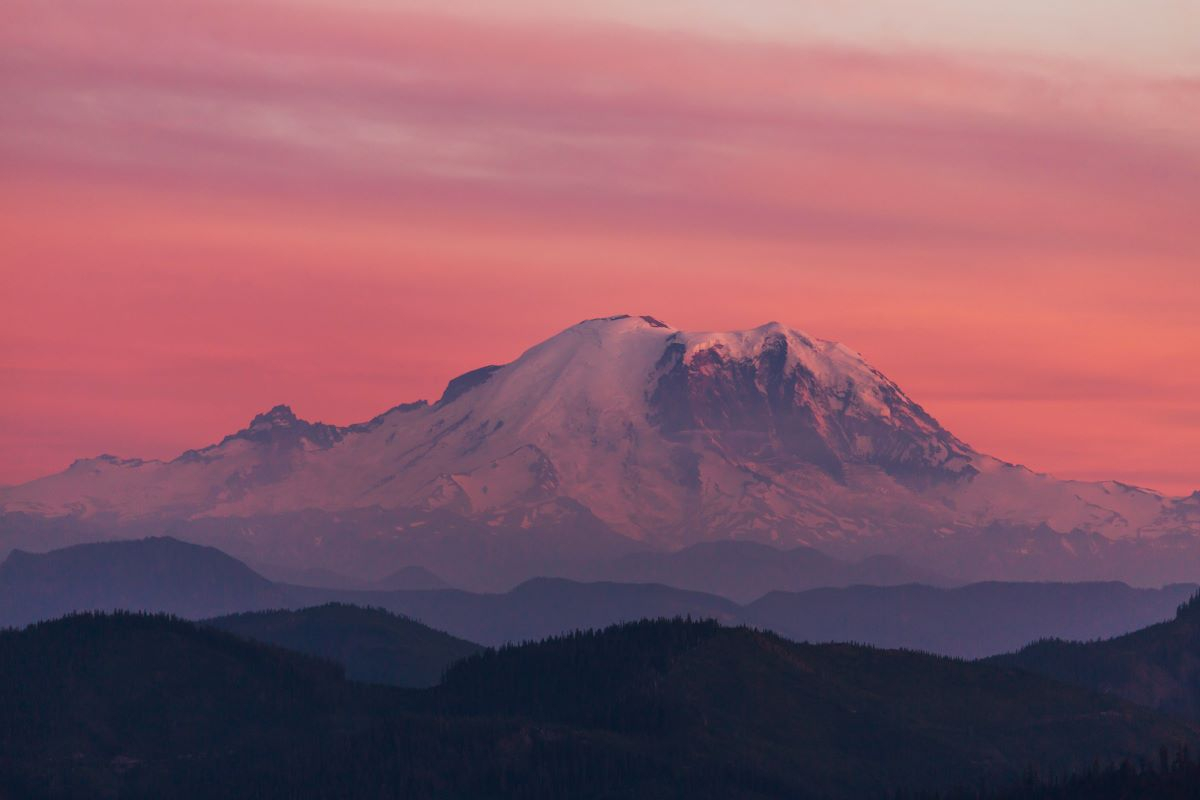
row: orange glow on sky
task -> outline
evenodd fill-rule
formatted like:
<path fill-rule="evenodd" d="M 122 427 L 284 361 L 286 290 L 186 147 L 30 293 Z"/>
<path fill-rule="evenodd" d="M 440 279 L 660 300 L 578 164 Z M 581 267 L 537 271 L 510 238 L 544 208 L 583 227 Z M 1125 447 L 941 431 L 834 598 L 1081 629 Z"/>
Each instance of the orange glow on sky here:
<path fill-rule="evenodd" d="M 683 329 L 734 329 L 776 320 L 858 349 L 956 434 L 982 451 L 1064 477 L 1113 478 L 1178 494 L 1200 488 L 1200 55 L 1137 68 L 1143 42 L 1112 61 L 1022 45 L 1020 29 L 1003 42 L 936 38 L 894 44 L 864 35 L 758 37 L 618 16 L 486 12 L 453 18 L 413 4 L 117 2 L 60 4 L 15 0 L 0 29 L 0 484 L 29 480 L 92 454 L 163 457 L 219 439 L 275 403 L 290 403 L 301 416 L 340 424 L 363 420 L 399 402 L 436 397 L 451 377 L 482 364 L 501 363 L 583 317 L 649 313 Z"/>

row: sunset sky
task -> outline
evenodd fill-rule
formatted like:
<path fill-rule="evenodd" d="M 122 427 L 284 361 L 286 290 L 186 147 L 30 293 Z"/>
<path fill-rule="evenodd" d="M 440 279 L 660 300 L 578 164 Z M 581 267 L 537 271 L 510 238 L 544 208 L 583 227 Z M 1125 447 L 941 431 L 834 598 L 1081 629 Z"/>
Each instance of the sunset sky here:
<path fill-rule="evenodd" d="M 663 0 L 444 2 L 205 0 L 5 0 L 0 22 L 0 484 L 26 481 L 93 454 L 165 458 L 218 439 L 278 402 L 307 418 L 345 425 L 407 400 L 437 397 L 449 378 L 482 364 L 501 363 L 579 319 L 618 313 L 651 314 L 683 329 L 727 330 L 776 320 L 855 348 L 960 437 L 982 451 L 1064 477 L 1115 478 L 1177 494 L 1200 488 L 1200 4 L 1193 0 L 1011 0 L 1005 4 L 951 0 Z"/>

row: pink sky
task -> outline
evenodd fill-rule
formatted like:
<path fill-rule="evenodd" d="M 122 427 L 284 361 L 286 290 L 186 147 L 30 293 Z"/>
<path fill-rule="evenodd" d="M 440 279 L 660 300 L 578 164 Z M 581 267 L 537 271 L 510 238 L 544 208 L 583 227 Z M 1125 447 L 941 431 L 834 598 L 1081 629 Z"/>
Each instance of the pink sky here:
<path fill-rule="evenodd" d="M 840 17 L 826 4 L 756 0 L 731 17 L 728 3 L 577 4 L 471 2 L 449 17 L 425 3 L 46 2 L 14 0 L 0 19 L 0 482 L 22 482 L 98 452 L 161 458 L 220 438 L 279 401 L 311 420 L 357 422 L 401 401 L 437 397 L 448 378 L 482 364 L 503 362 L 578 319 L 616 313 L 652 314 L 685 329 L 733 329 L 777 320 L 856 348 L 961 437 L 983 451 L 1066 477 L 1116 478 L 1178 494 L 1200 488 L 1200 52 L 1186 32 L 1198 20 L 1192 2 L 1011 4 L 1002 20 L 964 16 L 961 3 L 849 1 Z"/>

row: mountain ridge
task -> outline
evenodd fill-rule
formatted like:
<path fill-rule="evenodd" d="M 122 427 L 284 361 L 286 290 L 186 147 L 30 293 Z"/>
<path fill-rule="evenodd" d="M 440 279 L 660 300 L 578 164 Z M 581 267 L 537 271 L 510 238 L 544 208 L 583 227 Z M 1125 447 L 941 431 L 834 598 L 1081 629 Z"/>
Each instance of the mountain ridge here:
<path fill-rule="evenodd" d="M 851 349 L 776 323 L 733 333 L 685 332 L 650 317 L 620 315 L 583 321 L 530 348 L 512 362 L 475 369 L 451 380 L 439 401 L 401 404 L 364 423 L 336 426 L 299 419 L 288 406 L 276 406 L 217 443 L 164 462 L 106 457 L 76 461 L 67 471 L 0 491 L 0 548 L 14 538 L 10 515 L 27 514 L 45 528 L 69 518 L 91 532 L 148 524 L 213 521 L 230 533 L 246 527 L 248 519 L 316 510 L 335 516 L 373 509 L 402 514 L 443 512 L 478 526 L 481 536 L 543 531 L 547 540 L 578 534 L 561 555 L 570 561 L 584 541 L 626 542 L 670 550 L 713 539 L 741 539 L 783 546 L 815 546 L 847 558 L 922 552 L 922 567 L 947 574 L 936 551 L 991 527 L 1050 533 L 1043 546 L 1080 565 L 1079 575 L 1099 578 L 1112 565 L 1137 571 L 1142 560 L 1170 561 L 1166 551 L 1184 542 L 1192 560 L 1200 564 L 1200 503 L 1114 482 L 1063 481 L 981 454 L 954 436 L 895 384 Z M 994 565 L 994 573 L 969 577 L 1018 578 L 1037 563 L 1006 542 L 993 559 L 985 536 L 962 562 Z M 361 531 L 371 541 L 406 538 L 410 529 Z M 1110 542 L 1135 542 L 1134 556 L 1107 557 Z M 1095 537 L 1091 551 L 1076 552 L 1075 535 Z M 323 567 L 310 553 L 285 567 Z M 1097 558 L 1108 558 L 1108 566 L 1091 568 Z"/>
<path fill-rule="evenodd" d="M 1196 590 L 1195 583 L 1140 590 L 1118 583 L 991 583 L 949 588 L 909 585 L 771 592 L 747 604 L 714 594 L 648 582 L 585 581 L 546 577 L 530 579 L 504 592 L 484 593 L 450 589 L 369 590 L 325 588 L 273 582 L 219 551 L 163 537 L 149 540 L 80 545 L 42 555 L 21 555 L 0 565 L 0 627 L 25 625 L 76 611 L 129 610 L 172 613 L 195 620 L 242 612 L 272 611 L 286 619 L 288 611 L 334 603 L 384 609 L 463 639 L 487 645 L 500 645 L 645 618 L 684 616 L 753 625 L 799 641 L 860 641 L 881 646 L 920 648 L 947 655 L 974 657 L 1007 652 L 1042 637 L 1087 638 L 1124 633 L 1169 618 L 1179 603 Z"/>

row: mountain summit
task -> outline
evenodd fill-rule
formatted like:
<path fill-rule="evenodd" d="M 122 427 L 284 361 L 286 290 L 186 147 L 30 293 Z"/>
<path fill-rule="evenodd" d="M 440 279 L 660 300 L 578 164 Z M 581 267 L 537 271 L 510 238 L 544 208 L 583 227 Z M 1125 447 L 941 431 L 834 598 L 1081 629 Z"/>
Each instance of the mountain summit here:
<path fill-rule="evenodd" d="M 657 546 L 674 547 L 702 540 L 734 538 L 866 552 L 894 552 L 960 543 L 989 531 L 1019 553 L 1071 558 L 1109 542 L 1195 535 L 1200 526 L 1195 504 L 1120 484 L 1062 481 L 980 454 L 944 428 L 896 385 L 851 349 L 774 322 L 735 332 L 682 332 L 653 317 L 621 315 L 583 321 L 531 348 L 510 364 L 478 368 L 450 381 L 438 402 L 402 404 L 366 423 L 341 427 L 299 420 L 287 406 L 277 406 L 219 443 L 166 462 L 104 458 L 83 460 L 59 474 L 0 491 L 2 510 L 28 517 L 130 521 L 242 519 L 315 510 L 330 513 L 368 509 L 433 514 L 499 531 L 601 530 Z M 403 524 L 386 535 L 404 538 Z"/>

